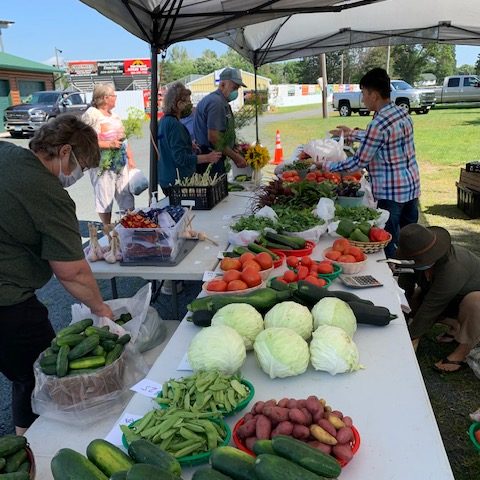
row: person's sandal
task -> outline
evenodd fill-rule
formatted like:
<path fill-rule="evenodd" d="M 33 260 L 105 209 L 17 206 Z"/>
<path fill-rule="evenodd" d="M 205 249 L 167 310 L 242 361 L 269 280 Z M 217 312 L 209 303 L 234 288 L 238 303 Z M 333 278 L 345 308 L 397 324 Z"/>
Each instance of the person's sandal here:
<path fill-rule="evenodd" d="M 457 372 L 462 369 L 468 364 L 464 361 L 460 361 L 450 360 L 446 357 L 440 360 L 440 365 L 454 365 L 459 367 L 453 370 L 449 370 L 443 369 L 438 366 L 434 363 L 433 368 L 437 371 L 441 373 L 452 373 Z"/>
<path fill-rule="evenodd" d="M 456 338 L 452 335 L 448 333 L 443 333 L 445 334 L 438 335 L 436 338 L 436 342 L 439 343 L 452 343 L 454 342 L 459 343 L 454 339 Z"/>

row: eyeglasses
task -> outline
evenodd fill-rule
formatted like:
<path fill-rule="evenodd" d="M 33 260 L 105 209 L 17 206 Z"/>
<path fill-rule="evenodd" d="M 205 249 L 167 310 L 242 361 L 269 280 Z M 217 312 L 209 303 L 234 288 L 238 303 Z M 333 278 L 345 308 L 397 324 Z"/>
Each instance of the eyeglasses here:
<path fill-rule="evenodd" d="M 108 97 L 117 97 L 117 95 L 115 94 L 109 94 L 104 96 Z"/>

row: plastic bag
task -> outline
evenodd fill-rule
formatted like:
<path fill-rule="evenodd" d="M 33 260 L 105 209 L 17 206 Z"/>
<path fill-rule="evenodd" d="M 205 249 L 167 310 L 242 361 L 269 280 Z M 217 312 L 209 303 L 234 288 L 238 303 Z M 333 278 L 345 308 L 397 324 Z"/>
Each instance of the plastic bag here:
<path fill-rule="evenodd" d="M 467 364 L 468 364 L 473 371 L 476 376 L 480 379 L 480 346 L 472 349 L 469 353 L 466 359 Z"/>
<path fill-rule="evenodd" d="M 304 146 L 303 150 L 315 160 L 313 161 L 340 161 L 346 159 L 346 154 L 343 148 L 344 144 L 343 134 L 338 141 L 329 138 L 314 140 Z"/>
<path fill-rule="evenodd" d="M 248 244 L 253 242 L 259 238 L 262 232 L 251 230 L 243 230 L 239 232 L 234 232 L 233 230 L 229 230 L 228 235 L 228 242 L 233 245 L 240 246 L 247 246 Z"/>
<path fill-rule="evenodd" d="M 278 220 L 278 216 L 274 210 L 269 206 L 264 206 L 255 213 L 255 216 L 264 217 L 264 218 L 268 218 L 275 221 Z"/>
<path fill-rule="evenodd" d="M 318 217 L 322 219 L 328 224 L 335 216 L 335 205 L 333 200 L 329 198 L 323 197 L 319 201 L 315 209 L 315 213 Z"/>
<path fill-rule="evenodd" d="M 40 370 L 39 359 L 43 356 L 43 352 L 34 364 L 35 386 L 32 396 L 32 408 L 35 413 L 52 419 L 82 426 L 88 424 L 93 423 L 112 413 L 120 413 L 133 394 L 129 389 L 149 372 L 143 357 L 129 342 L 125 347 L 121 356 L 112 364 L 96 370 L 91 373 L 70 375 L 60 378 L 53 375 L 46 375 Z M 95 326 L 105 326 L 107 319 L 92 316 Z M 111 330 L 120 335 L 124 329 L 115 324 Z"/>
<path fill-rule="evenodd" d="M 142 353 L 151 349 L 159 345 L 165 340 L 167 332 L 165 321 L 161 319 L 155 308 L 149 306 L 147 312 L 145 320 L 141 323 L 137 339 L 136 346 L 141 354 Z"/>
<path fill-rule="evenodd" d="M 148 188 L 149 182 L 145 175 L 137 168 L 128 168 L 128 188 L 131 194 L 135 195 L 139 195 Z"/>
<path fill-rule="evenodd" d="M 318 244 L 320 238 L 327 230 L 328 224 L 325 222 L 324 224 L 316 226 L 304 231 L 300 232 L 285 232 L 286 235 L 302 238 L 305 240 L 311 241 Z"/>

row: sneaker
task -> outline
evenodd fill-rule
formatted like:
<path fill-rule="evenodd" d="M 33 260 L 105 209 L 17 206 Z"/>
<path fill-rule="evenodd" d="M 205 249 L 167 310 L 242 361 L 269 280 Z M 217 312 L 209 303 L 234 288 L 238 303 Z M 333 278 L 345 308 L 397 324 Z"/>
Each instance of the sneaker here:
<path fill-rule="evenodd" d="M 172 295 L 173 288 L 173 281 L 169 280 L 165 280 L 160 290 L 162 294 L 167 295 Z M 183 282 L 179 281 L 178 281 L 174 284 L 176 284 L 176 290 L 177 294 L 182 292 L 183 290 Z"/>

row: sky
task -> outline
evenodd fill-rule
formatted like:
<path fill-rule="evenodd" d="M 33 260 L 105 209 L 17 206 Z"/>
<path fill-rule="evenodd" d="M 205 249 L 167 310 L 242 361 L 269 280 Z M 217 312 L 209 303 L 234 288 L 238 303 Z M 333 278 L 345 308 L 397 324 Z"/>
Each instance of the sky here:
<path fill-rule="evenodd" d="M 109 60 L 129 58 L 150 58 L 149 44 L 137 38 L 96 11 L 77 0 L 0 0 L 0 19 L 16 22 L 8 28 L 0 30 L 5 52 L 35 61 L 54 64 L 56 55 L 59 55 L 59 63 L 76 60 Z M 200 56 L 204 50 L 211 49 L 221 56 L 228 48 L 219 42 L 207 40 L 198 40 L 176 44 L 184 46 L 192 58 Z M 480 46 L 457 46 L 456 53 L 457 65 L 474 64 L 480 51 Z"/>

